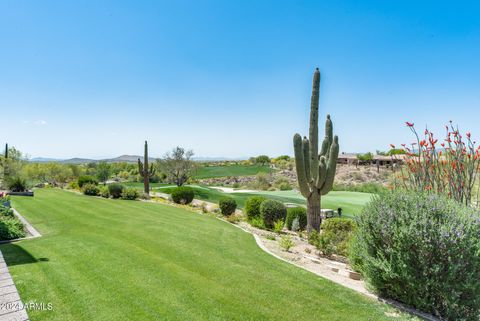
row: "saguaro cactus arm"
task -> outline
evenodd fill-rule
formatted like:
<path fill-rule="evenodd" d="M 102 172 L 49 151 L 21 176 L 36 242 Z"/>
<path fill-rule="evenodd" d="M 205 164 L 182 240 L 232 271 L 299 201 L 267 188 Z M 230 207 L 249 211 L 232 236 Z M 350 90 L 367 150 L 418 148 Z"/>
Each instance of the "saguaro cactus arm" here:
<path fill-rule="evenodd" d="M 312 89 L 311 104 L 310 117 L 309 136 L 310 160 L 311 177 L 316 178 L 318 174 L 318 166 L 319 162 L 318 155 L 318 113 L 319 105 L 320 83 L 320 72 L 317 67 L 314 74 Z"/>
<path fill-rule="evenodd" d="M 143 176 L 144 168 L 143 170 L 143 165 L 139 157 L 138 160 L 138 171 L 141 176 Z"/>
<path fill-rule="evenodd" d="M 307 179 L 305 163 L 302 137 L 298 134 L 296 134 L 293 139 L 294 147 L 295 158 L 297 177 L 300 191 L 303 196 L 307 198 L 310 196 L 311 192 L 309 188 L 308 180 Z"/>
<path fill-rule="evenodd" d="M 339 149 L 338 140 L 338 136 L 335 136 L 333 142 L 329 151 L 329 155 L 327 163 L 327 167 L 326 176 L 325 182 L 321 189 L 321 195 L 324 195 L 328 193 L 332 189 L 336 170 L 336 166 L 338 157 Z"/>

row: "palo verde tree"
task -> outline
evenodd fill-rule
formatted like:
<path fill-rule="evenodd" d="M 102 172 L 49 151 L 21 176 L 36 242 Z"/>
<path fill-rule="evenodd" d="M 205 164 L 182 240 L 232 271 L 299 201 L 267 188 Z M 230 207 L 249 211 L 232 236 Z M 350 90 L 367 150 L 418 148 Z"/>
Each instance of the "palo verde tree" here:
<path fill-rule="evenodd" d="M 144 193 L 149 194 L 150 189 L 149 182 L 150 184 L 150 179 L 155 173 L 155 169 L 152 163 L 149 167 L 148 158 L 148 145 L 147 141 L 145 141 L 144 150 L 144 162 L 142 163 L 139 157 L 138 160 L 138 168 L 139 174 L 143 177 L 144 187 Z"/>
<path fill-rule="evenodd" d="M 185 150 L 184 148 L 176 146 L 171 152 L 166 154 L 163 159 L 158 161 L 159 162 L 159 166 L 162 170 L 167 176 L 169 182 L 176 184 L 178 186 L 182 186 L 194 173 L 195 168 L 195 164 L 192 158 L 194 154 L 192 150 Z"/>
<path fill-rule="evenodd" d="M 318 141 L 318 116 L 319 102 L 320 72 L 318 67 L 314 74 L 311 102 L 309 138 L 303 137 L 296 133 L 293 139 L 297 175 L 300 192 L 307 200 L 307 232 L 314 230 L 319 231 L 321 223 L 321 196 L 326 194 L 332 189 L 334 180 L 339 149 L 338 140 L 338 136 L 333 136 L 333 124 L 328 114 L 325 127 L 325 136 L 319 154 Z"/>

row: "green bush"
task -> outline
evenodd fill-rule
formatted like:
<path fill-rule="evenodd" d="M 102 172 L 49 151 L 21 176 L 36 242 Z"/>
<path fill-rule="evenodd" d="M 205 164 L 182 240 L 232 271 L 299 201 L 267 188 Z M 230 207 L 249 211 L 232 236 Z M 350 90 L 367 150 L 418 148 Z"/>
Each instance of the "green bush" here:
<path fill-rule="evenodd" d="M 307 224 L 307 213 L 305 208 L 301 207 L 294 207 L 292 208 L 288 208 L 287 210 L 286 221 L 286 225 L 288 230 L 292 230 L 292 224 L 295 219 L 298 218 L 300 230 L 304 230 L 306 228 Z"/>
<path fill-rule="evenodd" d="M 134 200 L 138 199 L 140 195 L 136 188 L 124 188 L 121 194 L 121 198 L 125 200 Z"/>
<path fill-rule="evenodd" d="M 274 232 L 277 232 L 275 233 L 280 234 L 282 231 L 284 227 L 284 225 L 285 225 L 283 220 L 278 220 L 274 222 L 274 226 L 273 228 Z"/>
<path fill-rule="evenodd" d="M 352 184 L 344 184 L 340 183 L 338 184 L 334 184 L 332 190 L 337 191 L 348 191 L 355 192 L 372 193 L 377 194 L 388 190 L 387 189 L 384 185 L 378 183 L 372 182 L 366 182 L 368 183 Z"/>
<path fill-rule="evenodd" d="M 107 186 L 103 185 L 99 187 L 99 193 L 98 195 L 104 198 L 109 198 L 110 196 L 109 190 Z"/>
<path fill-rule="evenodd" d="M 286 235 L 282 236 L 279 242 L 280 247 L 282 247 L 285 251 L 289 252 L 290 248 L 291 248 L 296 245 L 295 244 L 292 239 L 290 235 Z"/>
<path fill-rule="evenodd" d="M 19 238 L 27 236 L 26 235 L 23 223 L 21 222 L 16 218 L 0 217 L 0 240 L 7 240 Z"/>
<path fill-rule="evenodd" d="M 380 295 L 394 299 L 435 315 L 444 320 L 480 320 L 480 283 L 478 279 L 480 272 L 480 213 L 473 208 L 469 208 L 437 195 L 400 191 L 384 193 L 374 198 L 357 218 L 357 228 L 352 242 L 350 258 L 354 268 L 361 271 L 367 281 Z"/>
<path fill-rule="evenodd" d="M 182 187 L 178 187 L 172 191 L 171 196 L 173 201 L 178 204 L 190 204 L 193 200 L 195 194 L 193 189 L 189 187 L 188 187 L 180 186 Z"/>
<path fill-rule="evenodd" d="M 224 216 L 228 216 L 234 213 L 236 209 L 237 205 L 235 199 L 228 197 L 224 197 L 219 200 L 219 207 L 221 211 L 221 212 Z"/>
<path fill-rule="evenodd" d="M 260 217 L 254 217 L 250 219 L 250 224 L 254 227 L 262 229 L 265 229 L 265 226 L 262 218 Z"/>
<path fill-rule="evenodd" d="M 94 196 L 95 196 L 99 195 L 100 191 L 99 187 L 96 185 L 89 183 L 85 184 L 84 183 L 82 190 L 85 195 Z"/>
<path fill-rule="evenodd" d="M 260 213 L 264 223 L 264 226 L 270 229 L 274 227 L 274 223 L 279 220 L 285 220 L 286 216 L 286 208 L 283 203 L 275 200 L 269 200 L 267 199 L 261 203 L 260 209 Z"/>
<path fill-rule="evenodd" d="M 77 190 L 80 189 L 79 184 L 78 186 L 78 181 L 72 181 L 68 183 L 67 188 L 69 189 L 73 189 Z"/>
<path fill-rule="evenodd" d="M 27 183 L 25 179 L 20 177 L 14 177 L 12 178 L 7 180 L 7 186 L 10 191 L 15 192 L 23 192 L 27 190 Z"/>
<path fill-rule="evenodd" d="M 345 218 L 330 218 L 322 221 L 321 232 L 316 242 L 313 244 L 324 254 L 328 256 L 335 254 L 344 256 L 348 256 L 348 246 L 356 226 L 353 220 Z"/>
<path fill-rule="evenodd" d="M 124 187 L 122 184 L 114 183 L 113 183 L 108 185 L 108 190 L 111 197 L 115 199 L 120 198 L 124 189 Z"/>
<path fill-rule="evenodd" d="M 14 217 L 14 214 L 12 209 L 4 206 L 2 205 L 0 205 L 0 216 L 5 217 Z"/>
<path fill-rule="evenodd" d="M 84 188 L 82 187 L 86 184 L 91 184 L 98 185 L 98 181 L 95 177 L 87 175 L 83 175 L 78 177 L 77 181 L 79 188 Z"/>
<path fill-rule="evenodd" d="M 292 190 L 292 186 L 288 182 L 284 182 L 284 183 L 279 184 L 279 187 L 278 185 L 279 190 L 284 191 Z"/>
<path fill-rule="evenodd" d="M 248 220 L 250 221 L 255 218 L 259 218 L 260 216 L 260 207 L 262 202 L 266 200 L 266 198 L 259 196 L 254 196 L 248 198 L 245 203 L 245 212 Z"/>

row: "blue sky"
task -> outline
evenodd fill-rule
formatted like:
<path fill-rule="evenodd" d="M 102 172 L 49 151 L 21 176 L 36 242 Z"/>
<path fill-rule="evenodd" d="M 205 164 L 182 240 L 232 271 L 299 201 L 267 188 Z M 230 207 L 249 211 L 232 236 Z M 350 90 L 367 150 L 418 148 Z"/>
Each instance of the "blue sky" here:
<path fill-rule="evenodd" d="M 440 132 L 447 121 L 451 120 L 480 138 L 480 5 L 478 1 L 170 1 L 39 1 L 0 0 L 0 108 L 1 112 L 0 141 L 6 141 L 33 156 L 69 158 L 78 156 L 98 158 L 141 153 L 144 139 L 150 140 L 151 155 L 160 156 L 176 145 L 192 148 L 198 156 L 242 157 L 266 153 L 270 155 L 292 154 L 292 137 L 295 132 L 307 134 L 312 72 L 318 66 L 322 72 L 320 108 L 322 114 L 331 113 L 342 151 L 357 152 L 384 150 L 392 143 L 410 142 L 412 138 L 403 122 L 408 120 Z"/>

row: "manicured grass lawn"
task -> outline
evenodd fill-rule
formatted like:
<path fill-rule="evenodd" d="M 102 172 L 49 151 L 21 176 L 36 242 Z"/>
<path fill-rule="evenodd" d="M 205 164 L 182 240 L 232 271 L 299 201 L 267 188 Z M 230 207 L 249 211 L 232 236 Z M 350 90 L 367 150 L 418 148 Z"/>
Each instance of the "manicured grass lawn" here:
<path fill-rule="evenodd" d="M 199 179 L 219 177 L 236 176 L 242 176 L 255 175 L 260 172 L 269 173 L 271 169 L 267 166 L 252 165 L 248 166 L 244 165 L 231 165 L 227 166 L 206 166 L 198 168 L 195 178 Z"/>
<path fill-rule="evenodd" d="M 31 320 L 296 320 L 400 320 L 384 315 L 389 307 L 272 257 L 258 248 L 252 236 L 229 224 L 208 216 L 198 214 L 171 206 L 144 202 L 101 199 L 53 189 L 40 189 L 35 191 L 35 197 L 13 197 L 13 205 L 44 235 L 40 238 L 0 246 L 23 300 L 53 304 L 53 311 L 29 310 Z"/>
<path fill-rule="evenodd" d="M 306 205 L 305 199 L 299 192 L 293 191 L 257 191 L 253 193 L 225 193 L 216 189 L 204 186 L 193 185 L 191 186 L 195 191 L 195 198 L 215 203 L 218 203 L 219 199 L 226 196 L 234 198 L 237 202 L 239 208 L 243 208 L 245 204 L 246 199 L 255 195 L 259 195 L 286 203 L 292 203 L 300 205 Z M 371 198 L 373 194 L 366 193 L 339 191 L 332 191 L 323 197 L 322 198 L 322 208 L 336 209 L 341 207 L 345 216 L 349 216 L 351 217 L 359 213 Z M 176 187 L 167 186 L 156 189 L 156 191 L 169 193 Z"/>

